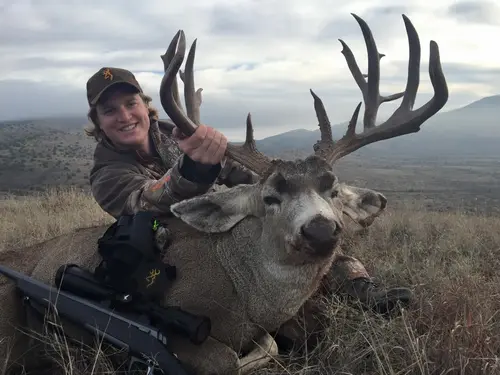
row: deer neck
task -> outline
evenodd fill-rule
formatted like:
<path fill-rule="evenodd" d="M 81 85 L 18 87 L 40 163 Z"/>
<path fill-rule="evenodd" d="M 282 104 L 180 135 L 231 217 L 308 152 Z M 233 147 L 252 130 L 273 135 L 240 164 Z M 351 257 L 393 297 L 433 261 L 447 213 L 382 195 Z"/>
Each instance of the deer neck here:
<path fill-rule="evenodd" d="M 272 249 L 265 251 L 266 246 L 261 242 L 262 225 L 259 219 L 248 218 L 234 227 L 231 236 L 225 238 L 217 245 L 217 255 L 233 284 L 241 302 L 245 307 L 249 319 L 260 323 L 267 322 L 268 329 L 274 329 L 295 315 L 298 310 L 316 289 L 324 273 L 325 264 L 310 264 L 297 266 L 282 264 L 263 254 L 272 254 Z"/>

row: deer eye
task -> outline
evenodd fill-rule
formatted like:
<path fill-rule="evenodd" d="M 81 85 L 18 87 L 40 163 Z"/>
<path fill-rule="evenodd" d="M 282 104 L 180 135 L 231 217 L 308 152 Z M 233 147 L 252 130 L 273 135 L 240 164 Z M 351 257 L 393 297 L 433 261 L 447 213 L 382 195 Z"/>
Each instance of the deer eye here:
<path fill-rule="evenodd" d="M 277 205 L 281 204 L 281 200 L 273 196 L 267 196 L 263 198 L 265 204 L 267 205 L 271 205 L 275 204 Z"/>
<path fill-rule="evenodd" d="M 331 194 L 331 198 L 335 198 L 338 197 L 339 192 L 337 191 L 339 190 L 334 189 L 336 190 L 333 190 Z"/>
<path fill-rule="evenodd" d="M 319 191 L 324 192 L 330 190 L 335 183 L 337 179 L 335 175 L 331 172 L 327 172 L 319 177 L 318 185 Z"/>

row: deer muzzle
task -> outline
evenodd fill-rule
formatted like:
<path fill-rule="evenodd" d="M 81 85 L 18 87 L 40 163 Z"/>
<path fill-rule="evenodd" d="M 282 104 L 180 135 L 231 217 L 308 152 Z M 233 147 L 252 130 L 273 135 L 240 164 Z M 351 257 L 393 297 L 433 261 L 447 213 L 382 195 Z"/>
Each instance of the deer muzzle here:
<path fill-rule="evenodd" d="M 301 234 L 303 243 L 315 254 L 321 256 L 331 254 L 337 245 L 340 236 L 341 228 L 340 224 L 333 220 L 325 218 L 324 216 L 316 216 L 301 227 Z"/>

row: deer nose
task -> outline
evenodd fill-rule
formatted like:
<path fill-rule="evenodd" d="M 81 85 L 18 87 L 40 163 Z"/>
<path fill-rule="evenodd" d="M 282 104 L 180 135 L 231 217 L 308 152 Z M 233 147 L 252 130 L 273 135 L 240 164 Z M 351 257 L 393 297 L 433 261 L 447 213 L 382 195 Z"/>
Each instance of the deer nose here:
<path fill-rule="evenodd" d="M 338 241 L 338 237 L 342 227 L 336 222 L 334 220 L 328 219 L 322 216 L 317 216 L 301 227 L 301 233 L 303 237 L 308 243 L 311 248 L 319 254 L 327 254 L 333 251 Z"/>

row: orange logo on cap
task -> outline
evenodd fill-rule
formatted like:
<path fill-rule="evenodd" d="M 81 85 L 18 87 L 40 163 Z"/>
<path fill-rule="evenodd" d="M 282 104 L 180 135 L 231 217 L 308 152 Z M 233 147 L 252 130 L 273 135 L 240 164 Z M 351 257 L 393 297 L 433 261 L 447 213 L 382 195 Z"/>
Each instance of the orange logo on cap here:
<path fill-rule="evenodd" d="M 107 79 L 111 80 L 113 79 L 113 75 L 109 69 L 110 68 L 106 68 L 103 72 L 104 79 L 106 79 L 107 81 Z"/>

